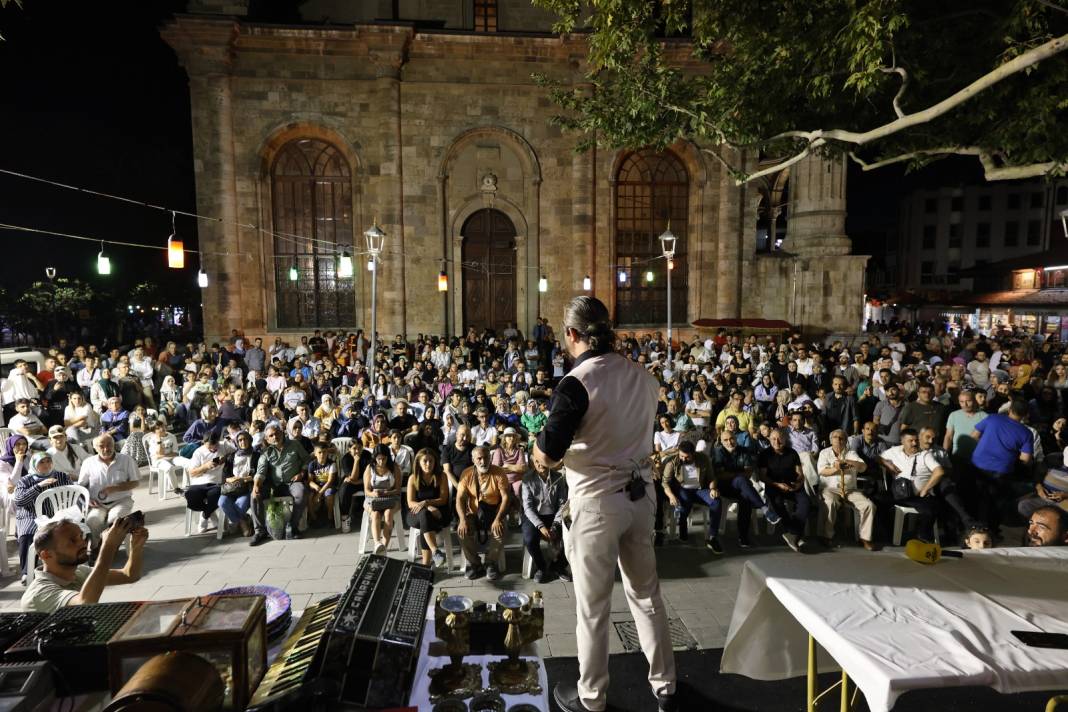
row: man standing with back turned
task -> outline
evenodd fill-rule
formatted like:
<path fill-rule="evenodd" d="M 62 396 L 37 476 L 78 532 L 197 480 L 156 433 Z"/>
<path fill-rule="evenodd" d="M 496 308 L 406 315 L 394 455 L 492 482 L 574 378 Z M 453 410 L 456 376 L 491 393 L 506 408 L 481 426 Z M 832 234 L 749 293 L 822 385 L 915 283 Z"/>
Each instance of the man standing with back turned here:
<path fill-rule="evenodd" d="M 611 596 L 617 562 L 621 571 L 624 590 L 650 670 L 649 680 L 661 712 L 677 710 L 675 667 L 665 607 L 661 596 L 652 539 L 656 506 L 650 456 L 658 390 L 656 378 L 612 350 L 614 338 L 606 306 L 594 297 L 578 296 L 569 303 L 564 316 L 564 347 L 573 362 L 571 371 L 558 384 L 545 428 L 539 433 L 532 457 L 548 468 L 564 465 L 569 493 L 571 523 L 566 555 L 572 569 L 576 599 L 579 676 L 578 684 L 558 683 L 553 694 L 558 705 L 568 712 L 598 712 L 606 708 Z"/>

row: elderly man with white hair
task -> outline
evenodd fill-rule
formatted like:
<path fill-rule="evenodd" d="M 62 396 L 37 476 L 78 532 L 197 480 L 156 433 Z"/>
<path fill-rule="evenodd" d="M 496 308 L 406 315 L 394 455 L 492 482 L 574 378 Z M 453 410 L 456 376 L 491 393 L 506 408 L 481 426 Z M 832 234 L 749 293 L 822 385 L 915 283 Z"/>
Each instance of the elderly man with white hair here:
<path fill-rule="evenodd" d="M 115 451 L 115 440 L 106 433 L 98 436 L 92 442 L 97 454 L 85 459 L 82 463 L 77 483 L 88 488 L 90 496 L 90 505 L 86 517 L 86 524 L 89 528 L 94 551 L 98 548 L 102 532 L 119 518 L 133 512 L 132 490 L 136 488 L 140 478 L 138 466 L 130 456 Z"/>
<path fill-rule="evenodd" d="M 829 434 L 830 446 L 820 451 L 817 462 L 817 468 L 822 486 L 819 503 L 819 533 L 822 544 L 833 547 L 836 519 L 839 510 L 844 503 L 857 510 L 860 517 L 860 541 L 866 550 L 875 550 L 872 540 L 875 507 L 871 500 L 857 489 L 857 474 L 865 472 L 868 467 L 858 453 L 848 448 L 846 432 L 837 428 Z"/>

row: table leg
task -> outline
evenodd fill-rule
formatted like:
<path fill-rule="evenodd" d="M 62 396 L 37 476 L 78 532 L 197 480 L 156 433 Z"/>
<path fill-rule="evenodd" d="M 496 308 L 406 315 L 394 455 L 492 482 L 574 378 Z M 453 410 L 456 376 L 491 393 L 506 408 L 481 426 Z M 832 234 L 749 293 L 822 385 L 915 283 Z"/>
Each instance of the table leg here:
<path fill-rule="evenodd" d="M 816 644 L 813 637 L 809 634 L 808 639 L 807 683 L 807 712 L 815 712 L 816 668 Z"/>
<path fill-rule="evenodd" d="M 1046 712 L 1054 712 L 1060 703 L 1068 703 L 1068 695 L 1059 695 L 1050 699 L 1047 704 L 1045 708 Z"/>

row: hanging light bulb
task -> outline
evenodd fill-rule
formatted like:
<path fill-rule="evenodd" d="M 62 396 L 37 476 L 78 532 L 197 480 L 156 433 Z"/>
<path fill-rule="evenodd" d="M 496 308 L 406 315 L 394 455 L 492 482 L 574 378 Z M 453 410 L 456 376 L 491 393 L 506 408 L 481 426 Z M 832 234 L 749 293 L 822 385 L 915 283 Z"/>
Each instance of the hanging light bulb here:
<path fill-rule="evenodd" d="M 646 282 L 651 283 L 653 282 L 654 278 L 653 272 L 649 269 L 646 273 Z"/>
<path fill-rule="evenodd" d="M 352 278 L 354 271 L 352 259 L 347 251 L 343 251 L 339 257 L 338 272 L 338 276 L 342 278 Z"/>
<path fill-rule="evenodd" d="M 544 275 L 540 277 L 538 284 L 538 288 L 539 292 L 543 293 L 547 292 L 548 284 L 547 279 Z"/>
<path fill-rule="evenodd" d="M 592 283 L 590 275 L 586 274 L 583 280 L 583 290 L 590 291 L 592 287 Z"/>
<path fill-rule="evenodd" d="M 667 266 L 668 270 L 673 270 L 674 268 L 674 260 L 672 259 L 668 259 L 667 262 Z"/>
<path fill-rule="evenodd" d="M 101 241 L 101 249 L 98 255 L 97 262 L 97 270 L 99 275 L 111 275 L 111 265 L 110 258 L 104 254 L 104 243 Z"/>
<path fill-rule="evenodd" d="M 176 215 L 172 210 L 172 232 L 168 239 L 167 246 L 167 253 L 168 267 L 174 269 L 180 269 L 184 268 L 184 245 L 182 241 L 178 239 L 175 225 Z"/>
<path fill-rule="evenodd" d="M 367 270 L 370 272 L 374 272 L 375 270 L 375 261 L 373 257 L 368 260 L 367 266 Z"/>
<path fill-rule="evenodd" d="M 618 280 L 620 284 L 626 283 L 627 279 L 627 275 L 625 270 L 621 268 L 618 272 Z"/>
<path fill-rule="evenodd" d="M 208 288 L 208 277 L 206 273 L 202 270 L 198 270 L 197 283 L 200 288 Z"/>
<path fill-rule="evenodd" d="M 448 277 L 446 271 L 442 270 L 439 274 L 437 283 L 439 292 L 446 292 L 448 289 Z"/>
<path fill-rule="evenodd" d="M 291 266 L 288 271 L 288 277 L 289 281 L 294 282 L 298 280 L 298 272 L 295 266 Z"/>

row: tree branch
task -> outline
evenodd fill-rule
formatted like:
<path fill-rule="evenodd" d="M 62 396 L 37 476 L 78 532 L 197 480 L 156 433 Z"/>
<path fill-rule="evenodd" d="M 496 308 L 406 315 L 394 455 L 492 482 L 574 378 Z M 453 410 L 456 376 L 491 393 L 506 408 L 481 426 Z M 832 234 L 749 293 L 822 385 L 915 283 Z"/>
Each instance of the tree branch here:
<path fill-rule="evenodd" d="M 906 69 L 896 66 L 885 68 L 880 68 L 880 71 L 887 74 L 894 73 L 898 74 L 902 79 L 901 84 L 898 91 L 893 98 L 892 103 L 895 113 L 899 119 L 905 116 L 900 104 L 900 100 L 906 91 L 909 81 L 909 76 Z"/>
<path fill-rule="evenodd" d="M 1054 161 L 1020 165 L 1001 165 L 990 152 L 976 146 L 959 146 L 957 147 L 941 147 L 914 151 L 873 162 L 866 162 L 853 151 L 849 152 L 849 157 L 862 168 L 865 172 L 926 156 L 947 155 L 976 156 L 984 167 L 984 176 L 988 181 L 1001 180 L 1009 180 L 1038 177 L 1046 175 L 1058 168 L 1068 168 L 1068 164 L 1059 164 Z"/>

